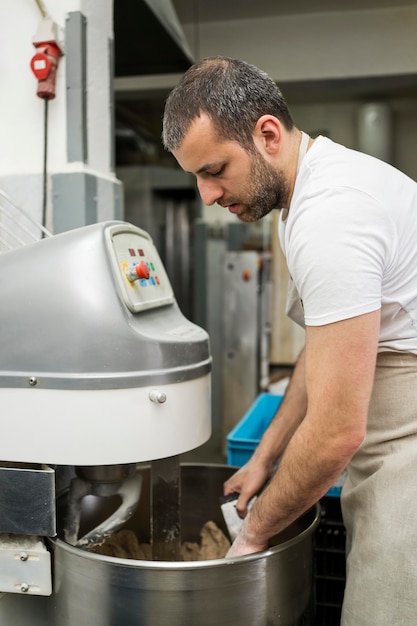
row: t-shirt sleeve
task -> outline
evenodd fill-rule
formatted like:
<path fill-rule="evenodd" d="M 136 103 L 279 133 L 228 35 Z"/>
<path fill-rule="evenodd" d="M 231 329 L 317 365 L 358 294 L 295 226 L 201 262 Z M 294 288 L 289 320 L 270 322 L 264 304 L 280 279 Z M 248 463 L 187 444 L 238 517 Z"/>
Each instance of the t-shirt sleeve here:
<path fill-rule="evenodd" d="M 319 197 L 305 201 L 295 213 L 288 235 L 290 243 L 287 256 L 289 270 L 298 292 L 303 306 L 306 325 L 316 326 L 338 321 L 377 310 L 381 307 L 383 272 L 392 261 L 391 256 L 395 246 L 395 233 L 391 219 L 372 197 L 356 190 L 340 188 L 328 190 Z"/>

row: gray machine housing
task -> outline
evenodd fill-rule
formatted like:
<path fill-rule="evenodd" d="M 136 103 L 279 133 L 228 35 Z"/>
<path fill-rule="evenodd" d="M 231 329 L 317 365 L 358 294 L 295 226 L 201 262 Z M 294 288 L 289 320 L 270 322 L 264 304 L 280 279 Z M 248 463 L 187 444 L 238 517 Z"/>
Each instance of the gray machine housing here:
<path fill-rule="evenodd" d="M 123 277 L 111 245 L 112 236 L 128 232 L 151 242 L 149 235 L 136 227 L 123 222 L 103 222 L 54 236 L 0 256 L 0 283 L 2 290 L 0 314 L 0 387 L 27 387 L 35 384 L 44 388 L 87 389 L 133 387 L 150 384 L 174 383 L 200 376 L 211 370 L 211 360 L 207 333 L 184 318 L 176 302 L 162 264 L 154 248 L 153 255 L 159 265 L 157 270 L 165 284 L 163 296 L 138 312 L 131 311 L 124 290 Z"/>

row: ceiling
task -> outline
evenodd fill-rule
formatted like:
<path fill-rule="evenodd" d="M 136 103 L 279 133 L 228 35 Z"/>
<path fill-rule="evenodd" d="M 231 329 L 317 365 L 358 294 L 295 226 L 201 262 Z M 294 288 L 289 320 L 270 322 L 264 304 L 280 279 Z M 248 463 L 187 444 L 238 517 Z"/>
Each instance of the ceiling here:
<path fill-rule="evenodd" d="M 171 0 L 181 23 L 185 24 L 197 21 L 203 22 L 257 18 L 278 15 L 288 15 L 335 11 L 376 9 L 403 6 L 411 6 L 416 4 L 416 0 L 279 0 Z"/>
<path fill-rule="evenodd" d="M 115 73 L 115 77 L 136 76 L 142 76 L 152 74 L 165 74 L 183 72 L 190 66 L 190 59 L 175 39 L 163 24 L 160 18 L 150 6 L 151 0 L 115 0 L 113 4 L 114 9 Z"/>
<path fill-rule="evenodd" d="M 143 76 L 184 72 L 191 65 L 190 57 L 174 39 L 151 9 L 156 0 L 114 0 L 115 57 L 115 77 Z M 280 15 L 335 11 L 384 8 L 415 5 L 417 0 L 314 0 L 226 0 L 170 0 L 181 25 L 196 22 L 248 19 Z M 162 151 L 160 139 L 162 113 L 167 92 L 131 94 L 127 96 L 116 93 L 117 154 L 116 158 L 117 164 L 170 161 L 171 157 Z M 417 77 L 413 75 L 336 80 L 281 83 L 280 86 L 289 103 L 306 102 L 340 101 L 348 99 L 380 99 L 389 94 L 391 98 L 410 96 L 417 97 Z"/>
<path fill-rule="evenodd" d="M 190 57 L 178 44 L 158 17 L 156 6 L 170 6 L 178 19 L 180 28 L 186 24 L 212 21 L 219 22 L 230 20 L 249 19 L 280 15 L 290 15 L 322 12 L 362 10 L 416 5 L 417 0 L 314 0 L 233 0 L 169 0 L 114 0 L 115 60 L 115 76 L 142 76 L 151 74 L 176 73 L 185 71 L 190 63 Z"/>

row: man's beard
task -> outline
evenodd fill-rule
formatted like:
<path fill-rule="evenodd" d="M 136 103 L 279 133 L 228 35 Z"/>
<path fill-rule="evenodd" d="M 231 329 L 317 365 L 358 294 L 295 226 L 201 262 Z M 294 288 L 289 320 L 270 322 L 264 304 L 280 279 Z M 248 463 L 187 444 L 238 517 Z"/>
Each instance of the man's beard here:
<path fill-rule="evenodd" d="M 256 150 L 252 157 L 250 176 L 250 182 L 248 186 L 247 199 L 241 202 L 245 207 L 243 211 L 238 215 L 239 219 L 244 222 L 253 222 L 259 220 L 276 208 L 280 208 L 284 207 L 289 196 L 289 187 L 287 179 L 282 171 L 276 171 Z"/>

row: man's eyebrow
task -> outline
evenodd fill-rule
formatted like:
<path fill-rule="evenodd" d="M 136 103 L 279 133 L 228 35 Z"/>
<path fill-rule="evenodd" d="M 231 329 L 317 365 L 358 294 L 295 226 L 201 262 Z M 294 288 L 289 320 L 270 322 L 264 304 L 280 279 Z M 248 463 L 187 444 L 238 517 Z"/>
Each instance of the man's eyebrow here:
<path fill-rule="evenodd" d="M 197 174 L 203 173 L 213 168 L 219 167 L 221 164 L 221 162 L 211 162 L 213 163 L 209 163 L 205 164 L 196 171 L 196 175 Z"/>

